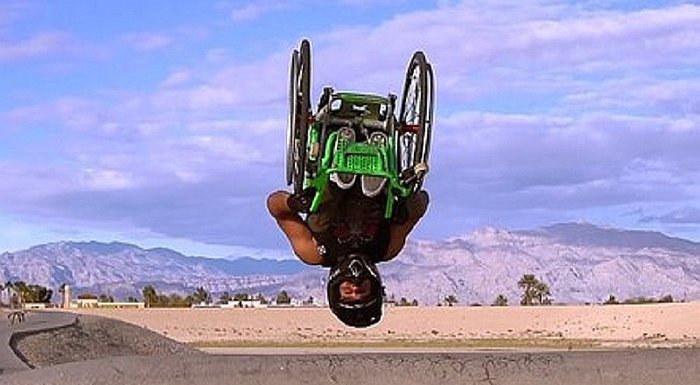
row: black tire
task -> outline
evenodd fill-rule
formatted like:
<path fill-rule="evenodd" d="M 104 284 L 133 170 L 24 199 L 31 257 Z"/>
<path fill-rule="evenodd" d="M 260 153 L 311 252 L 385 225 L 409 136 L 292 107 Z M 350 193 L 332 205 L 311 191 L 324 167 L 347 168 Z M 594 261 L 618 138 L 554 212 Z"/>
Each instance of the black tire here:
<path fill-rule="evenodd" d="M 417 51 L 413 56 L 407 68 L 401 100 L 397 141 L 395 145 L 397 153 L 397 166 L 399 175 L 405 176 L 406 183 L 414 192 L 420 190 L 422 186 L 424 174 L 413 177 L 409 177 L 414 166 L 420 163 L 427 163 L 429 158 L 432 130 L 434 95 L 434 80 L 432 68 L 428 63 L 423 52 Z"/>
<path fill-rule="evenodd" d="M 307 158 L 307 137 L 309 125 L 309 118 L 311 111 L 310 97 L 311 69 L 310 44 L 307 40 L 303 40 L 299 50 L 293 51 L 290 69 L 289 98 L 289 122 L 287 144 L 287 185 L 293 185 L 294 194 L 302 192 Z"/>
<path fill-rule="evenodd" d="M 296 98 L 297 92 L 299 61 L 299 52 L 294 50 L 291 57 L 289 82 L 288 97 L 289 108 L 288 113 L 287 143 L 286 154 L 286 179 L 287 185 L 291 185 L 295 179 L 295 170 L 296 166 L 295 159 L 295 143 L 298 138 L 297 130 L 296 129 L 297 125 L 296 121 L 297 117 L 297 109 L 298 103 Z"/>
<path fill-rule="evenodd" d="M 428 72 L 427 81 L 427 87 L 429 91 L 427 93 L 428 97 L 426 114 L 426 119 L 424 123 L 424 129 L 422 139 L 422 158 L 423 162 L 428 163 L 430 154 L 433 125 L 434 104 L 435 92 L 433 71 L 431 66 L 428 62 L 427 67 Z"/>

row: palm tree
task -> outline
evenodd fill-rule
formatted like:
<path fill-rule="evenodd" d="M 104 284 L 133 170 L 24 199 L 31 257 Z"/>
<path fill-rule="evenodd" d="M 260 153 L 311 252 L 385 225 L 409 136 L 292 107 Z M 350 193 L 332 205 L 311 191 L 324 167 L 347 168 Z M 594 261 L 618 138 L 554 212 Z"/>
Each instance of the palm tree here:
<path fill-rule="evenodd" d="M 150 285 L 148 285 L 143 288 L 142 292 L 146 308 L 147 307 L 152 307 L 157 304 L 158 295 L 154 286 Z"/>
<path fill-rule="evenodd" d="M 549 297 L 551 294 L 549 286 L 543 282 L 539 281 L 536 286 L 536 290 L 537 300 L 540 305 L 551 305 L 551 300 Z"/>
<path fill-rule="evenodd" d="M 287 304 L 291 303 L 291 299 L 288 294 L 285 290 L 282 290 L 278 295 L 276 298 L 276 303 L 279 304 Z"/>
<path fill-rule="evenodd" d="M 615 296 L 616 295 L 610 294 L 608 299 L 604 302 L 605 305 L 610 304 L 619 304 L 619 302 Z"/>
<path fill-rule="evenodd" d="M 493 306 L 508 306 L 508 300 L 506 296 L 502 294 L 499 294 L 494 301 L 492 305 Z"/>
<path fill-rule="evenodd" d="M 521 305 L 526 306 L 531 306 L 536 304 L 541 305 L 551 305 L 551 300 L 549 297 L 551 294 L 549 286 L 545 283 L 540 281 L 532 274 L 524 274 L 522 278 L 519 280 L 518 285 L 523 291 L 521 302 Z"/>
<path fill-rule="evenodd" d="M 518 287 L 523 288 L 523 293 L 521 301 L 521 305 L 528 306 L 532 306 L 534 303 L 534 299 L 537 295 L 536 290 L 536 286 L 539 282 L 533 274 L 525 274 L 518 282 Z"/>
<path fill-rule="evenodd" d="M 673 303 L 674 301 L 672 295 L 668 294 L 659 299 L 657 302 L 660 303 Z"/>
<path fill-rule="evenodd" d="M 261 305 L 266 305 L 270 302 L 261 294 L 263 293 L 259 293 L 255 298 L 255 300 L 259 300 Z"/>
<path fill-rule="evenodd" d="M 205 303 L 209 302 L 209 300 L 210 296 L 208 292 L 205 288 L 200 286 L 196 290 L 193 294 L 193 297 L 196 303 Z"/>
<path fill-rule="evenodd" d="M 458 300 L 455 295 L 451 294 L 445 297 L 445 302 L 446 302 L 448 306 L 453 306 L 456 302 L 457 304 Z"/>
<path fill-rule="evenodd" d="M 241 292 L 242 293 L 237 293 L 233 296 L 232 300 L 236 302 L 244 301 L 248 301 L 249 300 L 251 296 L 247 293 Z"/>
<path fill-rule="evenodd" d="M 219 299 L 219 303 L 222 304 L 228 304 L 232 299 L 229 292 L 228 291 L 224 291 L 220 296 Z"/>

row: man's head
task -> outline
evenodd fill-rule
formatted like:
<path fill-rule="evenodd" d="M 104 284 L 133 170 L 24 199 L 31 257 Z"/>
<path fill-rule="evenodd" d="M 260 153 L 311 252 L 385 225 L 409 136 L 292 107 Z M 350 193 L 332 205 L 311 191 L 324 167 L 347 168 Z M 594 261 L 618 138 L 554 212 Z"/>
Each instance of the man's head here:
<path fill-rule="evenodd" d="M 381 320 L 383 290 L 378 270 L 368 257 L 361 255 L 351 255 L 342 259 L 338 265 L 331 268 L 327 289 L 328 299 L 331 309 L 338 319 L 347 325 L 355 327 L 367 327 L 377 323 Z"/>

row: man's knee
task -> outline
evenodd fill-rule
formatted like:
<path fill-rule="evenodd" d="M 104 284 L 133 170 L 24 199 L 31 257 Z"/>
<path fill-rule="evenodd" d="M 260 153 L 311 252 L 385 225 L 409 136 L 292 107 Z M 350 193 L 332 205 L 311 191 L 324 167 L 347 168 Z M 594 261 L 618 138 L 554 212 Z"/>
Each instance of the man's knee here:
<path fill-rule="evenodd" d="M 268 210 L 273 217 L 277 217 L 281 214 L 289 210 L 287 206 L 287 199 L 290 195 L 288 192 L 281 190 L 272 193 L 268 196 L 267 201 L 267 206 Z"/>

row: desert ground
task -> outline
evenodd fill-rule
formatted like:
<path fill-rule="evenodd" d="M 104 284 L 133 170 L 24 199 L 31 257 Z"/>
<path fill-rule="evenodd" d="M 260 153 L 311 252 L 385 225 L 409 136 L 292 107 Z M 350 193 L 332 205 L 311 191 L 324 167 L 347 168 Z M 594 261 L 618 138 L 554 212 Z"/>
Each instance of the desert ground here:
<path fill-rule="evenodd" d="M 176 340 L 199 347 L 272 347 L 319 346 L 460 347 L 533 347 L 558 348 L 700 347 L 700 301 L 685 303 L 625 305 L 507 307 L 387 307 L 383 320 L 379 325 L 368 329 L 351 329 L 338 322 L 326 308 L 204 309 L 72 309 L 76 313 L 102 316 L 120 320 L 143 327 Z"/>

